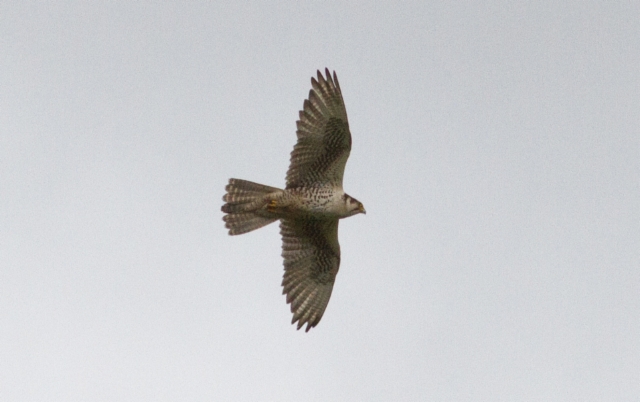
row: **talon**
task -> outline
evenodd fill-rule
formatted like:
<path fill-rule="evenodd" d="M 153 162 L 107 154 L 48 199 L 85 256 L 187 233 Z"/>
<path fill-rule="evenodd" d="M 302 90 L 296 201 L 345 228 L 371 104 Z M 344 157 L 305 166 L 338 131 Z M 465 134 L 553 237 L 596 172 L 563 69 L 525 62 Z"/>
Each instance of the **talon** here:
<path fill-rule="evenodd" d="M 271 200 L 267 205 L 267 210 L 270 212 L 275 212 L 277 205 L 277 204 L 276 200 Z"/>

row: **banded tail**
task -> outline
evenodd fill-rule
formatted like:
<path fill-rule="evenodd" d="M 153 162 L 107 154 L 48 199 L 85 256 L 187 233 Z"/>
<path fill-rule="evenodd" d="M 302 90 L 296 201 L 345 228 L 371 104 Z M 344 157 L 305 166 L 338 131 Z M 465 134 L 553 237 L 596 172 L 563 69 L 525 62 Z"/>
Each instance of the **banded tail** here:
<path fill-rule="evenodd" d="M 270 224 L 278 219 L 267 212 L 264 206 L 269 202 L 268 194 L 281 193 L 282 190 L 275 188 L 244 180 L 231 178 L 229 184 L 224 188 L 227 192 L 223 198 L 224 204 L 221 209 L 226 215 L 222 218 L 226 222 L 225 227 L 229 229 L 229 235 L 237 235 L 249 232 Z"/>

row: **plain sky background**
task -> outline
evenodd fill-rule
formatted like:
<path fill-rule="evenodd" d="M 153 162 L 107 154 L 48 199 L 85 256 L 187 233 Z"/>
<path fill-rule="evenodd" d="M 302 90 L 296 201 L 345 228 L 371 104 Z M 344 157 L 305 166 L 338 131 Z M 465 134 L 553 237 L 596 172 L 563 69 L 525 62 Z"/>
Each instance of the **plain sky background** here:
<path fill-rule="evenodd" d="M 640 389 L 640 2 L 577 1 L 251 2 L 50 2 L 2 1 L 0 7 L 0 395 L 2 401 L 198 401 L 639 400 Z M 341 221 L 342 264 L 330 304 L 320 324 L 308 333 L 295 330 L 280 285 L 283 272 L 278 224 L 239 237 L 229 237 L 221 219 L 221 200 L 228 177 L 238 177 L 282 188 L 295 138 L 295 121 L 310 88 L 310 77 L 325 66 L 339 73 L 354 144 L 345 175 L 345 191 L 363 202 L 368 213 Z"/>

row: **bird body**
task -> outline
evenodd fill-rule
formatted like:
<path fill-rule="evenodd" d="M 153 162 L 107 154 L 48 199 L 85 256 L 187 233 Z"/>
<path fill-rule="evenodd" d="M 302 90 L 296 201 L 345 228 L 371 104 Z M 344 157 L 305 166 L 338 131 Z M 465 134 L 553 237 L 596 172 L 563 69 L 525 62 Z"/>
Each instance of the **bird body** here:
<path fill-rule="evenodd" d="M 280 219 L 285 272 L 282 285 L 293 314 L 292 323 L 298 322 L 298 329 L 307 324 L 306 331 L 317 325 L 323 315 L 329 300 L 340 263 L 340 247 L 338 241 L 338 223 L 339 219 L 366 212 L 361 202 L 345 193 L 342 187 L 342 178 L 351 147 L 351 139 L 344 102 L 336 74 L 332 76 L 325 68 L 326 79 L 318 70 L 317 79 L 312 78 L 312 88 L 300 114 L 297 133 L 298 141 L 291 154 L 291 161 L 286 180 L 287 184 L 285 190 L 239 179 L 230 179 L 226 189 L 222 211 L 226 214 L 223 218 L 230 235 L 244 234 Z"/>
<path fill-rule="evenodd" d="M 318 218 L 329 218 L 340 219 L 348 217 L 360 212 L 360 204 L 344 192 L 342 188 L 334 188 L 330 186 L 317 186 L 311 187 L 285 189 L 280 197 L 282 201 L 276 200 L 276 212 L 280 209 L 280 201 L 286 213 L 291 213 L 298 214 L 302 217 L 306 216 Z"/>

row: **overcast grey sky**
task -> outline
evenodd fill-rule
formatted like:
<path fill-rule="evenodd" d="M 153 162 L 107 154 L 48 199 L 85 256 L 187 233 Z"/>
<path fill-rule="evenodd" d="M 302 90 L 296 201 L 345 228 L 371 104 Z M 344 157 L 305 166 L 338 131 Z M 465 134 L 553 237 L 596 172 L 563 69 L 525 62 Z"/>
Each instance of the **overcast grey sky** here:
<path fill-rule="evenodd" d="M 46 2 L 0 2 L 0 399 L 4 401 L 199 401 L 638 400 L 640 394 L 640 2 L 547 1 L 535 2 L 293 2 Z M 354 145 L 345 175 L 345 191 L 363 202 L 368 212 L 340 222 L 342 263 L 330 304 L 320 324 L 308 333 L 295 330 L 280 285 L 283 271 L 277 223 L 239 237 L 229 237 L 221 219 L 221 200 L 228 177 L 236 177 L 282 187 L 295 138 L 295 121 L 310 88 L 310 77 L 325 66 L 338 73 L 349 117 Z"/>

